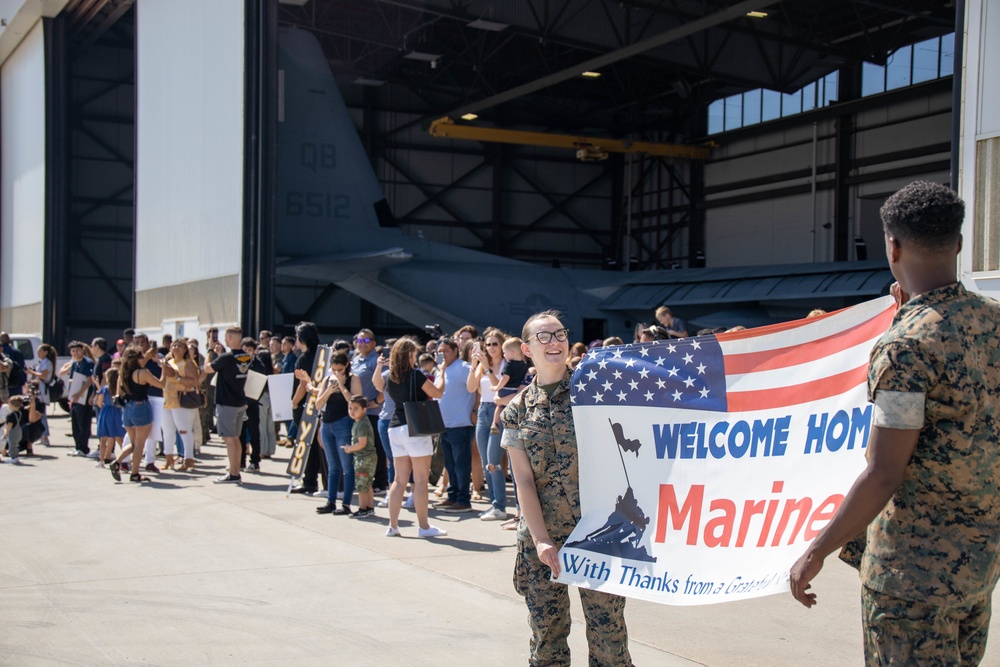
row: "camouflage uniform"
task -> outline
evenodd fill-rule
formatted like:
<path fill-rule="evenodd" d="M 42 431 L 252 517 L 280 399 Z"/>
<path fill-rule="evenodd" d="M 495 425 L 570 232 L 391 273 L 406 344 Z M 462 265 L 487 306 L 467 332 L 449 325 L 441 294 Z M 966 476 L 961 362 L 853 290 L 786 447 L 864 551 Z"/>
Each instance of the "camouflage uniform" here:
<path fill-rule="evenodd" d="M 363 450 L 354 452 L 355 488 L 360 494 L 371 490 L 377 462 L 374 432 L 368 419 L 364 418 L 355 422 L 352 428 L 352 434 L 351 447 L 356 446 L 361 437 L 367 437 L 366 446 Z"/>
<path fill-rule="evenodd" d="M 870 524 L 860 565 L 866 658 L 869 665 L 938 665 L 977 664 L 983 655 L 989 623 L 991 595 L 1000 574 L 1000 448 L 1000 340 L 997 335 L 1000 303 L 968 291 L 959 283 L 918 295 L 901 307 L 890 329 L 873 348 L 869 369 L 869 400 L 874 402 L 878 391 L 897 392 L 901 399 L 923 396 L 923 426 L 902 483 L 884 509 Z M 892 429 L 892 424 L 880 424 L 878 411 L 875 424 Z"/>
<path fill-rule="evenodd" d="M 570 404 L 570 376 L 569 371 L 550 396 L 533 381 L 525 391 L 515 397 L 502 413 L 504 432 L 503 447 L 526 450 L 534 477 L 545 525 L 554 544 L 558 547 L 564 543 L 580 518 L 577 446 Z M 530 643 L 530 665 L 570 665 L 570 653 L 567 640 L 570 630 L 569 596 L 567 586 L 551 582 L 551 570 L 540 561 L 526 524 L 522 519 L 517 531 L 518 547 L 513 579 L 515 588 L 526 600 L 532 636 Z M 586 589 L 579 589 L 585 617 L 591 666 L 631 666 L 624 615 L 625 598 Z"/>

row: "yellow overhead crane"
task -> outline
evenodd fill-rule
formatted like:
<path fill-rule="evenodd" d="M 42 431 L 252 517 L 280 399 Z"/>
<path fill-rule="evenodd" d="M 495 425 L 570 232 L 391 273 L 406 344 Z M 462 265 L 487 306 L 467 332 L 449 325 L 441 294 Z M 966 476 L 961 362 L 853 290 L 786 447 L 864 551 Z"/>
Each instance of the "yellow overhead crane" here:
<path fill-rule="evenodd" d="M 585 161 L 605 160 L 609 152 L 642 154 L 688 160 L 705 160 L 710 157 L 711 147 L 668 144 L 594 137 L 585 137 L 537 132 L 480 127 L 455 123 L 451 118 L 446 116 L 433 121 L 428 131 L 432 136 L 444 138 L 559 148 L 575 149 L 578 158 Z"/>

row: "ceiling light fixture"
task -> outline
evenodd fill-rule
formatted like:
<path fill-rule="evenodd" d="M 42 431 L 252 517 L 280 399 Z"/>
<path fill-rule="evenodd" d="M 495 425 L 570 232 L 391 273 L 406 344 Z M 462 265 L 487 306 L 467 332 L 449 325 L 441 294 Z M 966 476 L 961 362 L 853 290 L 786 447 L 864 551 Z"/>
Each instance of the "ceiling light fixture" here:
<path fill-rule="evenodd" d="M 597 78 L 601 76 L 601 72 L 591 71 L 584 71 L 581 75 L 581 76 L 589 78 Z"/>
<path fill-rule="evenodd" d="M 478 19 L 467 24 L 468 27 L 488 31 L 499 32 L 509 27 L 509 24 L 491 21 L 483 19 Z"/>
<path fill-rule="evenodd" d="M 404 59 L 408 59 L 427 62 L 434 62 L 441 58 L 442 54 L 433 54 L 416 51 L 412 51 L 403 56 Z"/>
<path fill-rule="evenodd" d="M 754 10 L 754 11 L 747 12 L 746 16 L 753 18 L 766 18 L 768 15 L 768 13 L 763 11 L 758 11 Z"/>
<path fill-rule="evenodd" d="M 358 85 L 371 86 L 375 87 L 380 86 L 385 84 L 387 81 L 379 79 L 364 77 L 359 77 L 351 83 L 353 83 Z"/>
<path fill-rule="evenodd" d="M 478 118 L 478 115 L 474 113 L 466 113 L 461 116 L 461 119 L 468 121 L 470 121 L 474 120 Z"/>

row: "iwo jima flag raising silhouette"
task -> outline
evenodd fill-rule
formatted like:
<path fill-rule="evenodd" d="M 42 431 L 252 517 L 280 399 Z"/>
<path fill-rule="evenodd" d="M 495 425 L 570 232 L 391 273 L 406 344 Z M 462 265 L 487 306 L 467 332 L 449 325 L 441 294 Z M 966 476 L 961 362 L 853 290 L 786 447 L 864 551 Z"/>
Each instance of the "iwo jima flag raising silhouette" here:
<path fill-rule="evenodd" d="M 560 551 L 560 582 L 668 604 L 695 605 L 750 598 L 787 591 L 788 568 L 833 516 L 863 466 L 873 407 L 867 402 L 866 380 L 869 351 L 891 322 L 896 307 L 889 296 L 821 317 L 728 334 L 594 349 L 573 372 L 571 395 L 579 452 L 581 520 Z"/>

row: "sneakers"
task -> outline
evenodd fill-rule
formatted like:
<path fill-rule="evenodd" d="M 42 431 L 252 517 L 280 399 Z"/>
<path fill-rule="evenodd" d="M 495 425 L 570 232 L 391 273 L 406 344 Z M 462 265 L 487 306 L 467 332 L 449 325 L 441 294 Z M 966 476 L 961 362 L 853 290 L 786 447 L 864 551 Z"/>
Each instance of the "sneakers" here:
<path fill-rule="evenodd" d="M 434 509 L 445 511 L 448 511 L 448 507 L 449 508 L 456 504 L 449 500 L 444 500 L 439 502 L 434 505 Z"/>
<path fill-rule="evenodd" d="M 38 445 L 39 444 L 46 447 L 51 446 L 50 443 L 48 436 L 44 436 L 38 441 Z"/>
<path fill-rule="evenodd" d="M 245 470 L 249 472 L 260 472 L 260 464 L 251 463 L 246 466 Z"/>
<path fill-rule="evenodd" d="M 213 483 L 219 484 L 226 483 L 230 483 L 241 484 L 241 477 L 238 475 L 233 475 L 228 473 L 215 479 Z"/>
<path fill-rule="evenodd" d="M 298 486 L 291 489 L 290 493 L 297 494 L 314 495 L 315 489 L 302 486 Z"/>
<path fill-rule="evenodd" d="M 316 497 L 328 497 L 328 491 L 323 489 L 318 489 L 315 491 L 310 493 L 311 496 Z"/>
<path fill-rule="evenodd" d="M 333 503 L 328 503 L 316 508 L 316 514 L 330 514 L 335 513 L 336 507 Z"/>
<path fill-rule="evenodd" d="M 371 516 L 375 516 L 375 512 L 374 509 L 360 509 L 349 516 L 349 518 L 365 518 Z"/>
<path fill-rule="evenodd" d="M 106 467 L 104 462 L 99 460 L 95 466 L 97 468 L 104 468 Z"/>
<path fill-rule="evenodd" d="M 331 511 L 331 514 L 341 516 L 348 515 L 352 515 L 352 512 L 348 506 L 342 506 Z"/>
<path fill-rule="evenodd" d="M 67 456 L 78 457 L 85 457 L 88 455 L 77 449 L 74 449 L 66 454 Z"/>
<path fill-rule="evenodd" d="M 15 458 L 8 458 L 4 460 L 0 463 L 12 465 L 20 465 L 21 463 L 19 458 L 17 457 L 13 457 Z"/>
<path fill-rule="evenodd" d="M 387 497 L 382 499 L 377 502 L 377 507 L 382 508 L 387 508 L 388 506 L 388 501 Z"/>
<path fill-rule="evenodd" d="M 394 528 L 390 526 L 386 531 L 386 536 L 391 537 L 400 536 L 400 532 L 398 528 Z"/>
<path fill-rule="evenodd" d="M 430 524 L 427 529 L 420 528 L 418 531 L 418 537 L 423 538 L 427 538 L 447 535 L 447 531 L 444 530 Z"/>
<path fill-rule="evenodd" d="M 414 509 L 415 498 L 413 494 L 412 494 L 403 502 L 402 507 L 406 509 Z"/>
<path fill-rule="evenodd" d="M 86 455 L 87 458 L 94 459 L 98 459 L 100 455 L 99 456 L 99 451 L 95 450 L 93 450 L 87 454 Z"/>
<path fill-rule="evenodd" d="M 480 515 L 480 520 L 485 521 L 499 521 L 506 520 L 507 516 L 506 512 L 494 507 L 493 507 Z"/>
<path fill-rule="evenodd" d="M 461 513 L 473 511 L 471 505 L 467 504 L 462 504 L 454 503 L 456 504 L 451 504 L 446 507 L 441 507 L 442 511 L 449 513 Z"/>

